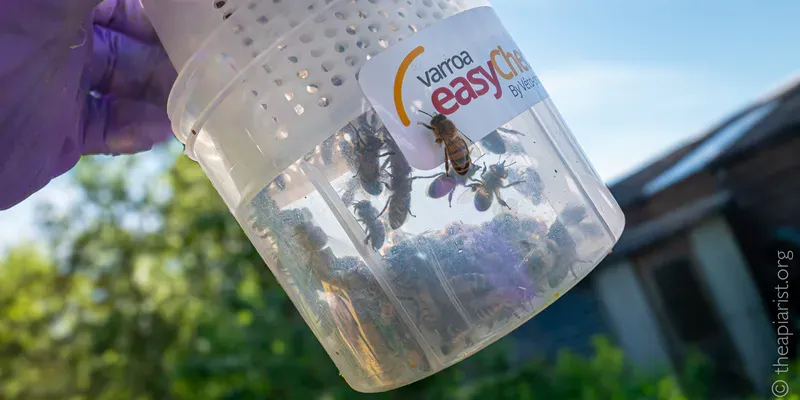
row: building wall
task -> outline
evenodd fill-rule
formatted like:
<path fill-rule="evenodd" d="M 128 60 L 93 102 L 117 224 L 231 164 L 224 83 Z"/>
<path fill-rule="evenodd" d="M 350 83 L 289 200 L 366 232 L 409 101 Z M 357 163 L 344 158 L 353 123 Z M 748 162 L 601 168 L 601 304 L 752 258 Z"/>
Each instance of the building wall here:
<path fill-rule="evenodd" d="M 700 272 L 705 280 L 714 303 L 726 327 L 745 370 L 756 389 L 762 391 L 768 388 L 772 369 L 771 365 L 776 359 L 776 344 L 770 321 L 758 295 L 757 289 L 746 262 L 726 221 L 722 218 L 717 217 L 705 221 L 694 228 L 689 235 Z"/>
<path fill-rule="evenodd" d="M 591 275 L 603 310 L 619 344 L 632 363 L 641 369 L 651 372 L 661 372 L 672 368 L 666 345 L 653 311 L 631 263 L 627 260 L 609 264 L 605 264 L 600 267 Z"/>

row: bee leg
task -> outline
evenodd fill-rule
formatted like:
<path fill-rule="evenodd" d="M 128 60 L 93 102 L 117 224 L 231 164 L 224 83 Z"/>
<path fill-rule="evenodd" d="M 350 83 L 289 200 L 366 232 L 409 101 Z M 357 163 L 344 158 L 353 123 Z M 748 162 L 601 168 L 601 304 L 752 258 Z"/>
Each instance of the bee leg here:
<path fill-rule="evenodd" d="M 444 151 L 445 163 L 445 173 L 448 177 L 449 175 L 450 166 L 449 163 L 449 158 L 447 153 L 447 149 L 445 147 Z"/>
<path fill-rule="evenodd" d="M 415 218 L 416 218 L 416 215 L 411 212 L 410 207 L 408 211 L 409 215 L 410 215 Z"/>
<path fill-rule="evenodd" d="M 385 206 L 381 212 L 378 216 L 377 218 L 380 218 L 385 212 L 387 210 L 393 196 L 390 196 Z"/>
<path fill-rule="evenodd" d="M 525 183 L 524 179 L 523 181 L 519 181 L 508 184 L 509 185 L 502 186 L 502 188 L 507 188 L 524 183 Z"/>
<path fill-rule="evenodd" d="M 434 175 L 428 176 L 423 176 L 413 177 L 409 179 L 411 180 L 422 179 L 426 179 L 437 178 L 445 174 L 443 173 L 439 173 Z"/>
<path fill-rule="evenodd" d="M 505 201 L 502 197 L 499 188 L 495 188 L 494 192 L 496 197 L 497 197 L 498 203 L 502 206 L 506 207 L 507 209 L 511 210 L 511 208 Z"/>
<path fill-rule="evenodd" d="M 390 158 L 387 158 L 381 166 L 379 170 L 381 172 L 385 170 L 388 165 L 390 161 Z"/>
<path fill-rule="evenodd" d="M 455 190 L 451 190 L 448 196 L 448 199 L 449 207 L 452 208 L 452 199 L 455 192 Z"/>
<path fill-rule="evenodd" d="M 428 129 L 433 131 L 434 129 L 433 127 L 429 125 L 422 122 L 418 122 L 418 126 L 419 125 L 426 127 Z"/>

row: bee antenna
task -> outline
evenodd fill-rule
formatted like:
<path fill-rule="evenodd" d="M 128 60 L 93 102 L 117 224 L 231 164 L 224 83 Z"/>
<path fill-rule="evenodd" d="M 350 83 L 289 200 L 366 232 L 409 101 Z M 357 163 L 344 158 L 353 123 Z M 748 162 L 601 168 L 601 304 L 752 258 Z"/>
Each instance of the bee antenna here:
<path fill-rule="evenodd" d="M 430 114 L 425 111 L 420 109 L 420 110 L 417 111 L 421 112 L 426 115 L 432 118 L 433 118 L 433 115 Z"/>

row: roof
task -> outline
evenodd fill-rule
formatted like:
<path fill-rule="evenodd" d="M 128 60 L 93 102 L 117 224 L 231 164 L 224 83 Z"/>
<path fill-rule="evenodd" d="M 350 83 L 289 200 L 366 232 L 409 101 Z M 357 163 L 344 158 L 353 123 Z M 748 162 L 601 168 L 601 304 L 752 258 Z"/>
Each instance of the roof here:
<path fill-rule="evenodd" d="M 684 206 L 667 214 L 625 230 L 615 246 L 612 255 L 616 256 L 629 254 L 634 251 L 650 245 L 662 239 L 673 235 L 707 217 L 726 205 L 731 200 L 731 195 L 725 191 L 715 195 L 698 200 L 693 203 Z"/>
<path fill-rule="evenodd" d="M 754 103 L 724 120 L 696 139 L 675 149 L 625 178 L 610 186 L 611 191 L 618 203 L 624 208 L 649 197 L 701 171 L 711 167 L 738 154 L 750 151 L 782 134 L 791 134 L 785 128 L 789 126 L 800 126 L 800 74 L 797 77 L 782 85 L 779 90 L 774 90 Z"/>

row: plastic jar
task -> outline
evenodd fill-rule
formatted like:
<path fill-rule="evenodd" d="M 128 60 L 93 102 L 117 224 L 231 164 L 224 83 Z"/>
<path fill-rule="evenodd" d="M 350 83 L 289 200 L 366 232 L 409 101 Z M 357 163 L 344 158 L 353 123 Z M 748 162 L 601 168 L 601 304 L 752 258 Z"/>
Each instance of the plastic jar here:
<path fill-rule="evenodd" d="M 186 145 L 186 154 L 198 162 L 350 385 L 360 392 L 380 392 L 414 382 L 466 358 L 526 322 L 583 278 L 608 254 L 623 230 L 624 217 L 610 192 L 592 168 L 525 58 L 509 37 L 487 2 L 479 0 L 142 0 L 149 15 L 179 74 L 167 106 L 176 136 Z M 447 113 L 470 152 L 471 167 L 466 169 L 457 138 L 435 143 L 436 134 L 454 134 L 429 116 Z M 444 159 L 451 169 L 445 175 Z"/>

